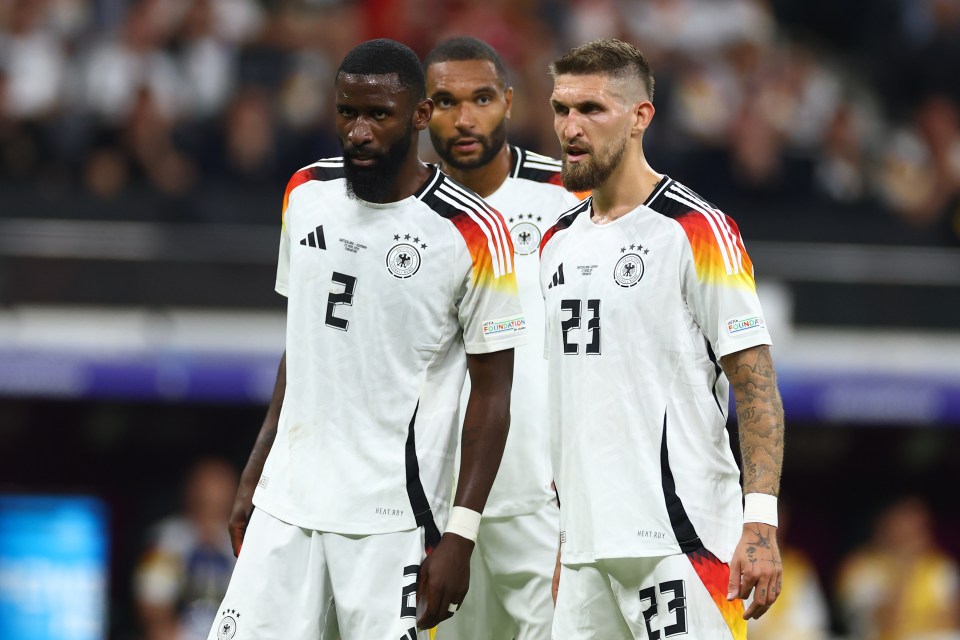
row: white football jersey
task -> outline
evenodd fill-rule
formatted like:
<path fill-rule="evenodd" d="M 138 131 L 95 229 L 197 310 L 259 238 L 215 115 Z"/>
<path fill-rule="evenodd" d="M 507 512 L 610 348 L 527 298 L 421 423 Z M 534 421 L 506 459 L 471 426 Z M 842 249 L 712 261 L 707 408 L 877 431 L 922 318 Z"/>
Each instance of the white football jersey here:
<path fill-rule="evenodd" d="M 549 392 L 554 461 L 561 506 L 562 560 L 568 565 L 605 558 L 663 556 L 705 548 L 727 563 L 742 531 L 742 492 L 725 425 L 728 412 L 729 384 L 718 361 L 722 356 L 771 342 L 756 293 L 753 268 L 734 221 L 680 183 L 664 176 L 646 203 L 607 225 L 591 222 L 591 198 L 567 212 L 545 234 L 541 246 L 541 284 L 545 298 Z"/>
<path fill-rule="evenodd" d="M 511 404 L 511 421 L 508 439 L 498 473 L 483 513 L 490 518 L 534 513 L 554 496 L 547 419 L 546 363 L 542 351 L 544 331 L 543 300 L 539 283 L 539 245 L 542 235 L 561 214 L 579 201 L 578 197 L 563 188 L 559 173 L 561 166 L 558 160 L 511 146 L 511 172 L 499 189 L 484 199 L 504 216 L 510 231 L 515 251 L 515 269 L 528 335 L 527 345 L 516 349 Z M 468 376 L 460 406 L 465 408 L 469 390 Z"/>
<path fill-rule="evenodd" d="M 457 434 L 458 405 L 466 368 L 466 354 L 480 354 L 513 348 L 525 342 L 525 324 L 517 293 L 512 242 L 502 217 L 479 197 L 433 168 L 431 177 L 416 194 L 398 202 L 377 205 L 348 198 L 341 159 L 323 160 L 297 172 L 287 185 L 276 289 L 288 297 L 286 352 L 286 390 L 277 434 L 254 497 L 254 504 L 278 519 L 300 527 L 336 533 L 366 535 L 424 527 L 434 544 L 447 514 Z"/>

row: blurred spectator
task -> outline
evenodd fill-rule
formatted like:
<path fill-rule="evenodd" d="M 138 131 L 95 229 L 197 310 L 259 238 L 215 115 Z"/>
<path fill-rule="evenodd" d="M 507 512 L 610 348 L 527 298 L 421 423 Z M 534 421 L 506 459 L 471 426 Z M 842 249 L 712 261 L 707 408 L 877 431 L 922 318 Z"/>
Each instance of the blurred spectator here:
<path fill-rule="evenodd" d="M 57 36 L 45 23 L 48 3 L 44 0 L 15 0 L 10 10 L 7 34 L 0 31 L 0 67 L 7 79 L 6 99 L 3 108 L 11 116 L 24 119 L 41 119 L 49 116 L 59 107 L 64 83 L 65 61 L 63 46 Z"/>
<path fill-rule="evenodd" d="M 815 182 L 818 190 L 829 199 L 839 203 L 855 203 L 867 197 L 869 188 L 869 167 L 866 160 L 869 121 L 867 117 L 854 103 L 846 102 L 839 104 L 827 124 L 824 134 L 821 153 L 815 160 Z"/>
<path fill-rule="evenodd" d="M 865 546 L 854 551 L 842 564 L 839 576 L 837 595 L 847 625 L 856 638 L 864 640 L 957 640 L 960 636 L 960 576 L 956 562 L 942 551 L 935 541 L 930 511 L 919 497 L 907 497 L 892 504 L 876 520 L 872 540 Z"/>
<path fill-rule="evenodd" d="M 829 636 L 829 610 L 816 570 L 806 555 L 800 550 L 789 543 L 789 528 L 790 513 L 785 502 L 781 502 L 778 533 L 783 567 L 783 591 L 769 611 L 757 620 L 750 620 L 748 626 L 748 636 L 750 640 L 826 640 Z"/>
<path fill-rule="evenodd" d="M 768 42 L 772 39 L 775 25 L 770 14 L 768 3 L 757 0 L 729 0 L 725 2 L 716 2 L 712 0 L 629 0 L 625 5 L 624 13 L 632 36 L 645 52 L 649 50 L 655 59 L 665 51 L 676 50 L 686 54 L 707 58 L 733 44 L 746 41 Z"/>
<path fill-rule="evenodd" d="M 163 520 L 154 527 L 148 549 L 142 557 L 136 570 L 134 589 L 145 640 L 202 640 L 206 638 L 229 581 L 235 561 L 227 531 L 227 524 L 238 480 L 235 469 L 220 459 L 204 459 L 195 465 L 188 476 L 184 497 L 184 513 Z"/>
<path fill-rule="evenodd" d="M 931 95 L 922 102 L 915 113 L 912 127 L 900 131 L 891 137 L 882 157 L 876 180 L 881 196 L 891 209 L 910 225 L 920 227 L 948 227 L 947 233 L 952 235 L 954 220 L 960 216 L 960 110 L 955 102 L 942 95 Z"/>
<path fill-rule="evenodd" d="M 179 60 L 186 91 L 186 106 L 193 117 L 211 117 L 224 107 L 229 98 L 236 80 L 236 51 L 232 44 L 218 36 L 215 24 L 216 17 L 213 0 L 196 0 L 186 11 L 179 34 Z"/>
<path fill-rule="evenodd" d="M 127 146 L 138 166 L 156 189 L 164 194 L 181 195 L 191 187 L 196 179 L 196 175 L 192 160 L 178 150 L 173 138 L 173 123 L 164 114 L 154 95 L 150 91 L 141 90 L 138 95 L 134 107 L 126 124 L 125 141 Z"/>
<path fill-rule="evenodd" d="M 83 59 L 80 75 L 83 104 L 104 122 L 117 122 L 126 117 L 135 106 L 138 94 L 145 89 L 152 95 L 160 111 L 167 117 L 172 117 L 181 109 L 184 96 L 182 77 L 172 56 L 162 48 L 162 25 L 156 13 L 158 5 L 148 0 L 139 0 L 128 8 L 120 34 L 115 37 L 96 40 L 94 46 Z"/>
<path fill-rule="evenodd" d="M 262 187 L 273 185 L 278 175 L 277 149 L 275 145 L 277 137 L 275 121 L 269 96 L 263 91 L 255 87 L 249 87 L 242 90 L 231 102 L 223 120 L 223 140 L 217 144 L 223 151 L 217 177 L 237 185 Z"/>

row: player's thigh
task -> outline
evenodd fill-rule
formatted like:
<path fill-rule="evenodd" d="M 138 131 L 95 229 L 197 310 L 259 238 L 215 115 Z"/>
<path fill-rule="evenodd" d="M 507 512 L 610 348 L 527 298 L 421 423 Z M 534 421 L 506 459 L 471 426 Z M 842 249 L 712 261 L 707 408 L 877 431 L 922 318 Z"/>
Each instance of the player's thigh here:
<path fill-rule="evenodd" d="M 742 618 L 743 608 L 739 601 L 727 602 L 725 592 L 730 569 L 706 550 L 687 555 L 682 554 L 656 559 L 636 559 L 610 560 L 602 563 L 608 572 L 624 618 L 635 638 L 653 639 L 680 636 L 693 640 L 739 639 L 746 638 L 746 625 Z"/>
<path fill-rule="evenodd" d="M 470 560 L 470 580 L 468 593 L 455 614 L 437 627 L 434 640 L 488 640 L 514 637 L 512 622 L 496 597 L 493 581 L 487 566 L 484 542 L 484 524 L 481 525 L 478 541 Z"/>
<path fill-rule="evenodd" d="M 330 533 L 323 533 L 323 545 L 328 562 L 338 621 L 342 640 L 396 639 L 427 640 L 428 632 L 419 632 L 416 627 L 416 590 L 420 565 L 425 556 L 422 528 L 414 530 L 367 536 L 349 536 Z"/>
<path fill-rule="evenodd" d="M 237 562 L 227 590 L 207 640 L 330 640 L 334 639 L 333 596 L 319 534 L 287 524 L 258 509 L 253 513 L 245 534 L 243 548 Z"/>
<path fill-rule="evenodd" d="M 554 500 L 532 514 L 492 520 L 486 532 L 488 536 L 483 550 L 492 576 L 496 598 L 517 626 L 517 640 L 539 640 L 549 638 L 554 611 L 551 588 L 559 541 L 559 510 Z"/>
<path fill-rule="evenodd" d="M 616 598 L 607 575 L 598 569 L 596 565 L 581 565 L 573 567 L 562 566 L 558 593 L 552 628 L 552 640 L 633 640 L 633 635 L 624 621 Z"/>

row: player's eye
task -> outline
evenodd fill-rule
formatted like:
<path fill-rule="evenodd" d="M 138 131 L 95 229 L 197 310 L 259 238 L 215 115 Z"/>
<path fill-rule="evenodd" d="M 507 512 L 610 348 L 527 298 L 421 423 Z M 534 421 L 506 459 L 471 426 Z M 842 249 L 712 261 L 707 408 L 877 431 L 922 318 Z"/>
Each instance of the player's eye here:
<path fill-rule="evenodd" d="M 389 116 L 388 112 L 381 110 L 377 110 L 372 113 L 375 120 L 380 121 L 384 120 Z"/>
<path fill-rule="evenodd" d="M 439 98 L 436 102 L 437 106 L 443 109 L 448 109 L 453 107 L 453 101 L 448 98 Z"/>
<path fill-rule="evenodd" d="M 553 108 L 555 114 L 560 115 L 567 115 L 569 111 L 568 108 L 560 104 L 554 103 Z"/>
<path fill-rule="evenodd" d="M 482 95 L 477 97 L 476 101 L 478 105 L 484 106 L 488 105 L 492 103 L 492 98 L 486 95 Z"/>
<path fill-rule="evenodd" d="M 355 117 L 356 113 L 354 109 L 346 107 L 337 107 L 337 112 L 340 117 L 349 118 Z"/>

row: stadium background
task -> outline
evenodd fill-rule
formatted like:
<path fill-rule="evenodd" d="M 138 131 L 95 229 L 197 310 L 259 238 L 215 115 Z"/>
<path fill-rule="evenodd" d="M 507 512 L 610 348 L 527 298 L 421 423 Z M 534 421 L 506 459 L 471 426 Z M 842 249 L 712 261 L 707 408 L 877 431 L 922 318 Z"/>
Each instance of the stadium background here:
<path fill-rule="evenodd" d="M 0 523 L 14 496 L 91 496 L 100 521 L 91 530 L 106 573 L 53 587 L 35 574 L 12 571 L 13 540 L 36 534 L 0 528 L 0 616 L 25 608 L 63 610 L 77 593 L 105 589 L 104 609 L 49 638 L 138 638 L 131 583 L 149 524 L 179 508 L 183 476 L 195 460 L 214 454 L 241 468 L 259 427 L 283 345 L 283 299 L 273 291 L 281 196 L 287 176 L 314 159 L 340 153 L 332 128 L 332 75 L 343 54 L 365 38 L 387 36 L 406 42 L 423 56 L 439 38 L 464 33 L 483 38 L 501 51 L 517 94 L 508 136 L 515 143 L 552 156 L 559 152 L 546 106 L 551 84 L 545 69 L 558 52 L 594 37 L 616 36 L 638 44 L 651 58 L 656 78 L 657 115 L 645 145 L 653 166 L 691 185 L 738 220 L 753 259 L 773 334 L 788 427 L 782 499 L 791 509 L 790 543 L 808 553 L 829 596 L 842 558 L 869 538 L 875 515 L 898 495 L 917 494 L 932 507 L 938 541 L 956 558 L 960 556 L 960 464 L 960 143 L 960 3 L 955 0 L 597 0 L 459 0 L 276 1 L 230 0 L 1 0 L 0 5 Z M 850 630 L 831 597 L 831 626 L 838 636 Z M 434 159 L 425 135 L 422 157 Z"/>

